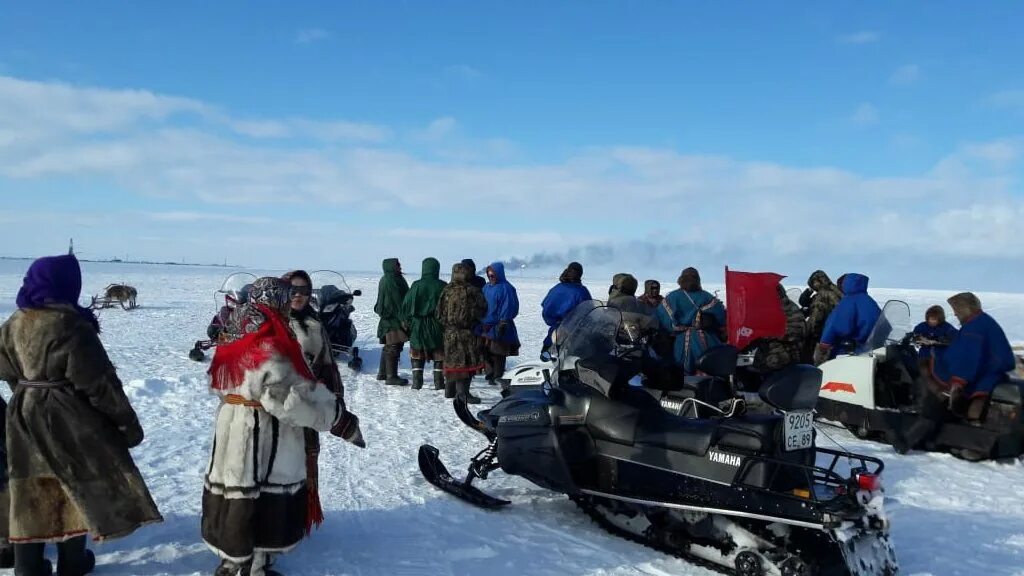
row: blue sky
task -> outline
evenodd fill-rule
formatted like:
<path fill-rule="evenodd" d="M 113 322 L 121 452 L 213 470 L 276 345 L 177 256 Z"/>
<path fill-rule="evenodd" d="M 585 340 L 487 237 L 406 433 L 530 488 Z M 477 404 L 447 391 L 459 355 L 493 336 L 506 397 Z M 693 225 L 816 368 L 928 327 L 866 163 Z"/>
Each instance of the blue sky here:
<path fill-rule="evenodd" d="M 1023 7 L 1013 3 L 982 3 L 967 11 L 959 3 L 653 3 L 625 2 L 104 3 L 43 3 L 0 5 L 0 222 L 5 230 L 0 254 L 37 255 L 61 250 L 71 235 L 86 256 L 231 261 L 261 267 L 375 268 L 381 258 L 395 254 L 410 263 L 432 254 L 446 261 L 466 255 L 482 260 L 539 255 L 537 264 L 586 253 L 595 267 L 664 275 L 688 265 L 774 270 L 800 278 L 821 266 L 837 275 L 854 267 L 887 286 L 1017 290 L 1024 247 L 1017 235 L 1024 212 L 1024 128 Z"/>

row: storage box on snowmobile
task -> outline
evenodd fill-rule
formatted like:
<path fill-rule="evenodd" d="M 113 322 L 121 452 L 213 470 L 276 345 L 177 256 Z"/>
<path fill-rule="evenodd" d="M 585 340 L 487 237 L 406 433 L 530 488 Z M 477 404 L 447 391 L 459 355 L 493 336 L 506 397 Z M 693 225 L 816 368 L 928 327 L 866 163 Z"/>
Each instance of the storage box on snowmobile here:
<path fill-rule="evenodd" d="M 564 397 L 560 394 L 547 394 L 539 390 L 524 391 L 501 402 L 483 416 L 491 428 L 496 430 L 498 441 L 497 456 L 503 470 L 508 473 L 520 475 L 544 487 L 559 491 L 575 491 L 572 475 L 566 465 L 566 454 L 578 454 L 579 450 L 562 450 L 554 425 L 559 419 L 558 400 Z M 582 417 L 575 424 L 582 424 Z"/>

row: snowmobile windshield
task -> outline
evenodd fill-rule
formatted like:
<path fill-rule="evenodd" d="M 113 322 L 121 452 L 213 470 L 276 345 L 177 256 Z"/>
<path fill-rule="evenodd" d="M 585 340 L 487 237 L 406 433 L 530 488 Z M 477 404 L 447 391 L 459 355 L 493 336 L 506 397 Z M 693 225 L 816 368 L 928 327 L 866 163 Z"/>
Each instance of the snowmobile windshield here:
<path fill-rule="evenodd" d="M 790 288 L 786 290 L 787 297 L 800 308 L 800 298 L 803 292 L 802 288 Z"/>
<path fill-rule="evenodd" d="M 905 302 L 893 300 L 886 303 L 868 339 L 858 352 L 864 353 L 884 347 L 889 344 L 897 343 L 904 339 L 906 335 L 912 332 L 914 327 L 909 307 Z"/>
<path fill-rule="evenodd" d="M 309 274 L 313 285 L 312 303 L 315 308 L 322 311 L 330 305 L 339 303 L 346 299 L 351 299 L 352 292 L 343 275 L 337 272 L 328 270 L 320 270 Z"/>
<path fill-rule="evenodd" d="M 217 294 L 222 295 L 235 304 L 240 304 L 245 302 L 248 297 L 248 292 L 252 284 L 257 280 L 256 276 L 250 273 L 242 272 L 232 274 L 226 278 Z M 216 305 L 220 307 L 220 301 Z"/>
<path fill-rule="evenodd" d="M 578 305 L 562 323 L 556 332 L 555 343 L 558 351 L 559 369 L 572 369 L 577 361 L 583 362 L 592 367 L 620 361 L 626 355 L 637 350 L 642 343 L 644 332 L 644 323 L 630 321 L 630 317 L 640 315 L 630 314 L 623 314 L 620 310 L 606 306 L 598 301 L 587 301 Z"/>

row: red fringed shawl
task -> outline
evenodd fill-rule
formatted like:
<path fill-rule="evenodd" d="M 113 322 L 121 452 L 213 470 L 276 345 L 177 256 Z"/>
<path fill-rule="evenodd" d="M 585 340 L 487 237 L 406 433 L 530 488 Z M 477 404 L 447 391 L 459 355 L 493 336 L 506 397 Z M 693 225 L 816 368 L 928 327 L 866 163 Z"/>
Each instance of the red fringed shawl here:
<path fill-rule="evenodd" d="M 300 345 L 288 326 L 278 313 L 261 304 L 257 304 L 256 308 L 265 319 L 255 332 L 245 334 L 235 341 L 217 345 L 208 373 L 211 378 L 211 387 L 217 390 L 229 390 L 240 386 L 246 371 L 255 369 L 277 352 L 286 356 L 299 374 L 309 380 L 316 380 L 303 355 Z"/>

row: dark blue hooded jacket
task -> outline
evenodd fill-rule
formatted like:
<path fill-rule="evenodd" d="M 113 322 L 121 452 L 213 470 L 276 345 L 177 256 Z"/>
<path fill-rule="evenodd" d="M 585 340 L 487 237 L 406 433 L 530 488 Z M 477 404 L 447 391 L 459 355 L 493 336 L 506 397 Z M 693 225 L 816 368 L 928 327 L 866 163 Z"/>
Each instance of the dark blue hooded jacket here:
<path fill-rule="evenodd" d="M 996 385 L 1007 378 L 1007 373 L 1015 369 L 1016 361 L 1010 344 L 1004 332 L 995 320 L 986 313 L 982 312 L 963 324 L 957 337 L 946 351 L 941 362 L 935 362 L 935 375 L 945 382 L 953 383 L 954 379 L 963 380 L 964 392 L 968 397 L 976 393 L 990 394 Z"/>
<path fill-rule="evenodd" d="M 821 342 L 832 346 L 834 352 L 852 352 L 852 350 L 836 350 L 845 341 L 855 341 L 858 348 L 867 341 L 881 313 L 881 309 L 872 297 L 867 294 L 868 277 L 855 273 L 849 273 L 843 280 L 842 289 L 844 294 L 839 303 L 829 316 L 824 326 Z"/>
<path fill-rule="evenodd" d="M 517 329 L 513 320 L 519 314 L 519 302 L 516 289 L 506 280 L 504 265 L 500 262 L 496 262 L 489 265 L 496 275 L 497 283 L 493 284 L 488 283 L 483 290 L 484 295 L 488 305 L 488 310 L 481 326 L 481 334 L 487 338 L 495 341 L 515 344 L 519 344 Z M 499 339 L 497 333 L 497 325 L 501 322 L 506 322 L 507 326 Z"/>
<path fill-rule="evenodd" d="M 551 289 L 542 302 L 542 317 L 549 329 L 542 348 L 547 349 L 551 344 L 551 335 L 558 326 L 580 302 L 591 300 L 591 295 L 586 287 L 579 283 L 573 282 L 560 282 Z"/>
<path fill-rule="evenodd" d="M 943 322 L 934 327 L 930 326 L 927 322 L 921 322 L 914 328 L 913 333 L 924 337 L 934 341 L 944 342 L 950 344 L 957 336 L 958 332 L 956 328 L 947 322 Z M 940 361 L 948 346 L 942 346 L 922 345 L 919 350 L 919 358 L 930 358 L 934 357 L 936 362 Z"/>

